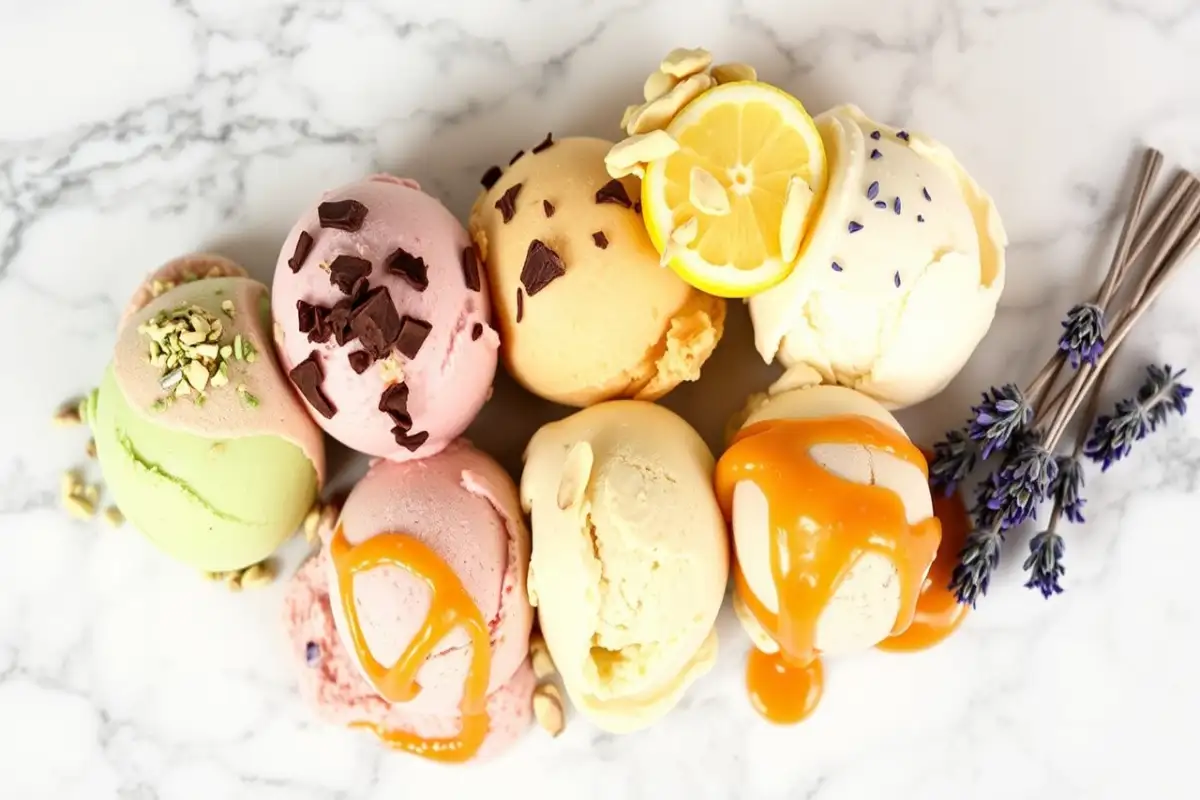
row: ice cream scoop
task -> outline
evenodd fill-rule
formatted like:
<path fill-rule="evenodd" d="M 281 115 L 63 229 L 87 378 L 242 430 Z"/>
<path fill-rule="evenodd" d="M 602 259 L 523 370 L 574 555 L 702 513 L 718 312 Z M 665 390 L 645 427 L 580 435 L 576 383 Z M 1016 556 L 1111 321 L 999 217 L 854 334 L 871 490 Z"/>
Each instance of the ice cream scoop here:
<path fill-rule="evenodd" d="M 266 287 L 245 277 L 213 277 L 178 284 L 157 296 L 136 298 L 127 323 L 121 329 L 111 365 L 106 372 L 89 415 L 104 478 L 124 517 L 165 552 L 198 569 L 215 572 L 237 570 L 262 560 L 295 531 L 312 504 L 325 475 L 322 436 L 294 394 L 274 356 L 270 335 L 270 311 Z M 152 278 L 161 284 L 187 264 L 199 268 L 198 276 L 231 263 L 221 259 L 195 255 L 167 265 Z"/>
<path fill-rule="evenodd" d="M 914 404 L 937 394 L 962 368 L 990 326 L 1004 284 L 1006 236 L 994 203 L 944 146 L 924 136 L 872 121 L 853 105 L 835 107 L 815 119 L 828 156 L 828 189 L 794 271 L 781 283 L 749 300 L 756 346 L 764 361 L 777 360 L 786 367 L 805 365 L 818 371 L 826 382 L 851 387 L 892 408 Z"/>
<path fill-rule="evenodd" d="M 712 490 L 713 458 L 697 433 L 681 418 L 658 405 L 637 401 L 609 401 L 540 428 L 528 445 L 521 483 L 522 505 L 532 518 L 533 550 L 528 587 L 548 648 L 574 706 L 604 730 L 621 733 L 646 727 L 674 707 L 688 687 L 713 666 L 718 649 L 713 625 L 725 592 L 729 566 L 726 530 Z"/>
<path fill-rule="evenodd" d="M 315 208 L 308 209 L 285 240 L 275 272 L 273 294 L 280 358 L 316 420 L 330 435 L 352 448 L 371 455 L 400 460 L 434 455 L 465 430 L 490 395 L 499 340 L 489 323 L 488 289 L 466 231 L 443 205 L 410 181 L 379 174 L 326 194 Z"/>
<path fill-rule="evenodd" d="M 757 399 L 716 469 L 717 495 L 732 525 L 735 554 L 735 611 L 759 652 L 751 660 L 751 686 L 758 708 L 777 721 L 796 721 L 812 709 L 820 690 L 819 656 L 843 654 L 870 647 L 907 628 L 940 541 L 940 525 L 934 517 L 924 458 L 894 419 L 877 401 L 846 387 L 793 384 Z M 790 669 L 796 673 L 792 686 L 778 686 L 778 695 L 754 683 L 768 674 L 773 681 Z"/>
<path fill-rule="evenodd" d="M 607 174 L 604 159 L 612 143 L 594 138 L 549 139 L 516 159 L 477 200 L 471 215 L 469 229 L 486 263 L 506 367 L 518 382 L 541 397 L 578 407 L 614 398 L 656 399 L 682 382 L 695 379 L 723 333 L 725 302 L 694 289 L 669 270 L 662 269 L 634 202 L 640 195 L 639 181 L 631 176 L 616 181 Z"/>
<path fill-rule="evenodd" d="M 321 553 L 298 573 L 288 594 L 286 621 L 305 696 L 326 716 L 340 723 L 371 728 L 392 747 L 439 760 L 460 761 L 504 749 L 529 725 L 534 679 L 527 660 L 532 613 L 524 588 L 530 546 L 513 483 L 498 464 L 463 441 L 426 460 L 403 462 L 378 461 L 347 497 L 337 528 Z"/>

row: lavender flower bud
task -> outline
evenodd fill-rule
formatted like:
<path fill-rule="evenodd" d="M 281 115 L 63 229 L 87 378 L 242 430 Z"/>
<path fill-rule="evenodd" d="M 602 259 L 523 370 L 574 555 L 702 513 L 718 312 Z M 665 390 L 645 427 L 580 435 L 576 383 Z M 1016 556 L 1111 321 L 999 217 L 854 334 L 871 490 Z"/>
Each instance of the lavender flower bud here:
<path fill-rule="evenodd" d="M 991 495 L 986 506 L 1000 515 L 1002 527 L 1006 529 L 1014 527 L 1036 516 L 1037 505 L 1047 497 L 1052 483 L 1057 475 L 1057 466 L 1051 453 L 1039 444 L 1034 444 L 1006 460 L 999 472 Z"/>
<path fill-rule="evenodd" d="M 1067 519 L 1076 524 L 1085 522 L 1082 509 L 1087 501 L 1081 495 L 1085 482 L 1082 462 L 1077 458 L 1068 456 L 1057 456 L 1056 461 L 1058 472 L 1051 486 L 1050 495 L 1060 506 Z"/>
<path fill-rule="evenodd" d="M 1166 422 L 1171 412 L 1181 415 L 1186 413 L 1187 399 L 1193 390 L 1179 381 L 1185 370 L 1175 371 L 1169 366 L 1149 365 L 1147 369 L 1147 379 L 1138 391 L 1136 397 L 1118 401 L 1114 414 L 1098 416 L 1084 448 L 1085 455 L 1094 461 L 1099 462 L 1103 472 L 1128 455 L 1134 442 L 1140 440 Z"/>
<path fill-rule="evenodd" d="M 935 488 L 941 489 L 946 496 L 950 496 L 962 481 L 966 479 L 974 468 L 977 460 L 978 445 L 968 437 L 965 431 L 955 430 L 947 433 L 945 439 L 933 445 L 934 457 L 929 465 L 929 483 Z"/>
<path fill-rule="evenodd" d="M 1072 368 L 1078 369 L 1083 363 L 1095 364 L 1104 347 L 1104 328 L 1105 318 L 1103 310 L 1097 305 L 1090 303 L 1075 305 L 1069 312 L 1066 320 L 1061 323 L 1064 330 L 1058 342 L 1058 349 L 1064 352 Z"/>
<path fill-rule="evenodd" d="M 959 603 L 967 604 L 974 608 L 979 598 L 986 594 L 989 587 L 992 573 L 999 565 L 1000 552 L 1005 538 L 997 523 L 987 526 L 978 526 L 968 534 L 964 546 L 959 554 L 959 562 L 953 571 L 949 588 L 955 595 Z"/>
<path fill-rule="evenodd" d="M 969 425 L 968 433 L 971 439 L 983 442 L 982 458 L 986 460 L 994 450 L 1004 449 L 1013 435 L 1028 425 L 1033 415 L 1033 409 L 1017 386 L 1010 383 L 998 388 L 994 387 L 983 394 L 983 401 L 972 409 L 974 416 Z"/>
<path fill-rule="evenodd" d="M 1023 569 L 1031 575 L 1025 587 L 1039 590 L 1045 599 L 1063 591 L 1058 579 L 1066 572 L 1062 560 L 1065 548 L 1063 538 L 1049 529 L 1034 536 L 1029 545 L 1030 553 L 1023 565 Z"/>

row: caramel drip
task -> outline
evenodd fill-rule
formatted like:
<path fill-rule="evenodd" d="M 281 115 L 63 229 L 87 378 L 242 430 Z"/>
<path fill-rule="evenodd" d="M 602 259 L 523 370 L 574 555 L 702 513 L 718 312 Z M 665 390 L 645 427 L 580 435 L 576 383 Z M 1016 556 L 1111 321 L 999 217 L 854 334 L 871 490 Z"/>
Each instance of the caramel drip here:
<path fill-rule="evenodd" d="M 917 601 L 913 622 L 905 631 L 879 643 L 878 649 L 893 652 L 911 652 L 930 648 L 946 639 L 957 629 L 969 612 L 969 606 L 958 602 L 954 594 L 949 589 L 953 571 L 970 528 L 970 519 L 964 502 L 957 492 L 947 497 L 935 490 L 933 497 L 933 511 L 942 528 L 942 540 Z M 926 451 L 927 460 L 933 457 Z"/>
<path fill-rule="evenodd" d="M 471 657 L 460 704 L 462 727 L 457 737 L 429 740 L 406 731 L 387 729 L 373 722 L 356 722 L 352 726 L 369 728 L 389 746 L 437 761 L 460 762 L 473 758 L 487 735 L 490 723 L 486 708 L 491 652 L 488 629 L 479 610 L 452 569 L 423 542 L 401 533 L 379 534 L 352 548 L 339 525 L 329 547 L 339 581 L 340 598 L 350 640 L 370 683 L 381 696 L 394 704 L 413 700 L 422 690 L 415 677 L 436 645 L 455 628 L 462 627 L 471 640 Z M 371 653 L 362 630 L 354 597 L 354 576 L 381 566 L 395 566 L 424 581 L 430 589 L 431 603 L 427 617 L 407 648 L 390 668 L 379 663 Z"/>
<path fill-rule="evenodd" d="M 748 610 L 781 647 L 777 654 L 751 653 L 746 682 L 757 710 L 777 722 L 797 722 L 815 708 L 821 694 L 822 675 L 815 643 L 817 621 L 855 562 L 865 553 L 876 553 L 890 560 L 900 576 L 900 609 L 891 633 L 900 634 L 911 624 L 923 578 L 938 548 L 941 527 L 934 517 L 909 525 L 902 499 L 891 489 L 847 480 L 825 469 L 809 453 L 817 445 L 860 445 L 891 454 L 928 474 L 924 456 L 901 433 L 880 422 L 859 415 L 820 419 L 763 421 L 741 430 L 716 466 L 717 497 L 727 518 L 732 519 L 734 489 L 741 480 L 752 481 L 768 499 L 770 535 L 770 569 L 779 600 L 779 613 L 771 614 L 749 589 L 739 567 L 734 570 L 735 589 Z"/>

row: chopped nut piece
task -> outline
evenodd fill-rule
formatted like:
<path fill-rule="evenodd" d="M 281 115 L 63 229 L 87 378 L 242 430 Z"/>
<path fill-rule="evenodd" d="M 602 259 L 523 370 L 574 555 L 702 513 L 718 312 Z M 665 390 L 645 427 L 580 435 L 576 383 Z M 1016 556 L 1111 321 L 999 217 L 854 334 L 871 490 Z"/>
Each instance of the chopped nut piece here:
<path fill-rule="evenodd" d="M 68 498 L 78 493 L 83 484 L 80 474 L 74 470 L 69 470 L 63 472 L 60 478 L 60 499 L 64 501 Z"/>
<path fill-rule="evenodd" d="M 562 733 L 565 727 L 565 717 L 563 705 L 560 693 L 554 684 L 541 684 L 534 690 L 532 702 L 534 714 L 540 726 L 552 736 L 556 737 Z"/>
<path fill-rule="evenodd" d="M 73 427 L 79 425 L 84 421 L 81 412 L 81 401 L 73 401 L 60 407 L 55 413 L 52 419 L 55 426 L 60 427 Z"/>
<path fill-rule="evenodd" d="M 94 438 L 90 438 L 85 447 L 85 453 L 89 459 L 93 459 L 97 458 L 97 452 L 95 440 Z"/>
<path fill-rule="evenodd" d="M 729 63 L 715 66 L 710 73 L 712 78 L 719 84 L 743 81 L 757 81 L 757 74 L 755 68 L 747 64 L 741 63 Z"/>
<path fill-rule="evenodd" d="M 332 536 L 335 528 L 340 517 L 341 510 L 339 505 L 332 503 L 323 506 L 319 521 L 317 527 L 317 532 L 319 536 Z"/>
<path fill-rule="evenodd" d="M 624 110 L 620 125 L 621 129 L 625 130 L 633 116 L 642 107 L 639 105 L 630 105 Z"/>
<path fill-rule="evenodd" d="M 699 48 L 693 49 L 677 48 L 670 51 L 660 64 L 660 70 L 664 73 L 679 78 L 685 78 L 705 70 L 712 62 L 712 55 L 706 50 Z"/>
<path fill-rule="evenodd" d="M 240 586 L 247 589 L 260 588 L 267 586 L 274 581 L 276 571 L 272 561 L 268 559 L 248 567 L 240 575 Z"/>
<path fill-rule="evenodd" d="M 727 191 L 717 178 L 703 168 L 694 166 L 690 172 L 689 201 L 699 212 L 713 216 L 723 216 L 730 213 L 731 207 Z"/>
<path fill-rule="evenodd" d="M 681 82 L 663 96 L 641 106 L 629 121 L 625 131 L 630 134 L 637 134 L 665 128 L 684 106 L 712 87 L 713 81 L 706 73 L 692 75 Z"/>
<path fill-rule="evenodd" d="M 531 637 L 529 646 L 531 665 L 536 678 L 541 681 L 555 674 L 556 669 L 544 640 L 540 636 Z"/>
<path fill-rule="evenodd" d="M 94 505 L 84 497 L 77 494 L 68 496 L 64 502 L 64 506 L 70 515 L 81 520 L 89 520 L 94 517 L 96 510 Z"/>
<path fill-rule="evenodd" d="M 116 506 L 108 506 L 103 513 L 103 518 L 108 525 L 113 528 L 118 528 L 122 526 L 125 520 L 124 516 Z"/>
<path fill-rule="evenodd" d="M 789 179 L 780 224 L 780 249 L 781 259 L 786 263 L 792 263 L 797 258 L 804 231 L 804 224 L 812 199 L 812 191 L 808 185 L 798 177 L 794 176 Z"/>
<path fill-rule="evenodd" d="M 302 524 L 302 529 L 307 542 L 312 542 L 316 537 L 318 528 L 318 524 L 322 511 L 322 506 L 317 502 L 307 513 Z"/>
<path fill-rule="evenodd" d="M 671 90 L 681 79 L 658 70 L 648 76 L 643 87 L 643 96 L 646 102 L 652 101 L 662 96 Z"/>
<path fill-rule="evenodd" d="M 242 573 L 238 571 L 233 571 L 226 573 L 222 573 L 221 576 L 227 589 L 233 592 L 240 592 L 242 588 L 241 581 Z"/>
<path fill-rule="evenodd" d="M 612 177 L 617 178 L 633 173 L 635 169 L 644 164 L 668 157 L 679 150 L 679 144 L 665 131 L 658 130 L 645 134 L 633 135 L 613 145 L 605 157 L 606 168 Z"/>

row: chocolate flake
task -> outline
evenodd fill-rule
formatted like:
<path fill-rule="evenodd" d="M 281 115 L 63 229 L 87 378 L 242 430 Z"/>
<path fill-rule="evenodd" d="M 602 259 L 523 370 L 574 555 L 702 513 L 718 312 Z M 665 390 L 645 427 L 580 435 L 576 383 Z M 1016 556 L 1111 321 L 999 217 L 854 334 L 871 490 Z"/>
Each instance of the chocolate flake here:
<path fill-rule="evenodd" d="M 642 205 L 640 201 L 634 201 L 633 207 L 633 211 L 638 214 L 642 214 Z"/>
<path fill-rule="evenodd" d="M 318 207 L 318 214 L 321 228 L 331 228 L 351 232 L 359 230 L 367 214 L 368 210 L 366 206 L 355 200 L 350 199 L 339 201 L 323 202 Z"/>
<path fill-rule="evenodd" d="M 595 202 L 598 204 L 611 203 L 620 205 L 626 208 L 630 208 L 632 203 L 622 183 L 616 179 L 612 179 L 598 190 L 595 196 Z"/>
<path fill-rule="evenodd" d="M 498 166 L 493 165 L 486 170 L 481 179 L 481 183 L 485 190 L 490 190 L 503 174 L 502 169 Z"/>
<path fill-rule="evenodd" d="M 471 341 L 477 341 L 482 335 L 483 329 L 483 325 L 477 322 L 472 326 L 471 337 Z"/>
<path fill-rule="evenodd" d="M 400 330 L 395 347 L 403 355 L 410 360 L 416 357 L 432 328 L 430 322 L 406 316 L 400 322 Z"/>
<path fill-rule="evenodd" d="M 556 210 L 554 205 L 547 200 L 543 200 L 543 208 L 546 218 L 552 218 Z"/>
<path fill-rule="evenodd" d="M 290 269 L 294 274 L 300 270 L 311 251 L 314 243 L 313 237 L 306 231 L 301 231 L 297 240 L 293 255 L 287 262 Z"/>
<path fill-rule="evenodd" d="M 543 140 L 533 147 L 531 152 L 534 154 L 538 154 L 547 149 L 554 144 L 552 133 L 550 131 Z"/>
<path fill-rule="evenodd" d="M 389 273 L 397 275 L 401 277 L 418 292 L 423 292 L 429 285 L 427 266 L 423 259 L 408 252 L 403 247 L 398 247 L 387 259 L 385 263 Z"/>
<path fill-rule="evenodd" d="M 462 252 L 462 266 L 464 281 L 467 288 L 472 291 L 479 292 L 481 287 L 480 273 L 478 255 L 474 246 L 469 244 Z"/>
<path fill-rule="evenodd" d="M 514 164 L 524 155 L 525 151 L 523 149 L 517 151 L 515 155 L 511 158 L 509 162 L 509 166 Z"/>
<path fill-rule="evenodd" d="M 324 374 L 317 353 L 313 351 L 290 371 L 289 377 L 302 395 L 315 410 L 327 419 L 333 417 L 336 413 L 336 409 L 324 394 L 321 387 L 324 378 Z"/>
<path fill-rule="evenodd" d="M 331 334 L 340 347 L 357 338 L 357 334 L 350 329 L 350 319 L 357 302 L 356 297 L 352 297 L 341 300 L 328 310 L 323 321 L 328 331 L 322 341 L 326 341 Z"/>
<path fill-rule="evenodd" d="M 524 294 L 521 288 L 518 288 L 516 298 L 516 322 L 519 323 L 522 321 L 524 313 Z"/>
<path fill-rule="evenodd" d="M 306 334 L 314 330 L 316 326 L 317 316 L 317 310 L 315 306 L 303 300 L 297 300 L 296 306 L 297 310 L 298 326 L 299 331 Z"/>
<path fill-rule="evenodd" d="M 428 432 L 423 431 L 411 435 L 401 429 L 398 425 L 393 431 L 397 444 L 407 449 L 411 452 L 415 451 L 423 445 L 429 436 Z"/>
<path fill-rule="evenodd" d="M 501 197 L 495 204 L 495 208 L 500 211 L 504 223 L 509 223 L 515 214 L 515 202 L 524 184 L 518 183 L 507 189 Z"/>
<path fill-rule="evenodd" d="M 407 407 L 409 391 L 405 383 L 401 382 L 387 387 L 381 395 L 378 407 L 380 411 L 387 413 L 397 427 L 403 431 L 408 431 L 412 425 L 412 420 Z"/>
<path fill-rule="evenodd" d="M 595 246 L 602 250 L 607 248 L 609 242 L 605 234 L 601 231 L 597 231 L 592 234 L 592 236 Z"/>
<path fill-rule="evenodd" d="M 365 259 L 343 254 L 336 257 L 330 265 L 330 283 L 335 286 L 345 294 L 352 295 L 359 280 L 367 278 L 371 271 L 371 263 Z"/>
<path fill-rule="evenodd" d="M 534 239 L 529 246 L 520 276 L 520 280 L 530 297 L 540 292 L 554 280 L 565 274 L 565 267 L 562 260 L 557 253 L 540 240 Z"/>
<path fill-rule="evenodd" d="M 374 360 L 370 354 L 363 350 L 359 350 L 349 353 L 348 358 L 351 367 L 356 374 L 362 374 L 370 367 Z"/>
<path fill-rule="evenodd" d="M 401 324 L 399 316 L 386 287 L 379 287 L 370 291 L 364 300 L 351 312 L 349 320 L 349 329 L 362 343 L 365 350 L 376 359 L 381 359 L 386 357 L 399 336 Z"/>

